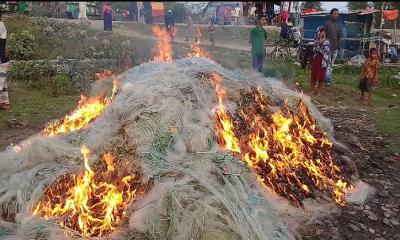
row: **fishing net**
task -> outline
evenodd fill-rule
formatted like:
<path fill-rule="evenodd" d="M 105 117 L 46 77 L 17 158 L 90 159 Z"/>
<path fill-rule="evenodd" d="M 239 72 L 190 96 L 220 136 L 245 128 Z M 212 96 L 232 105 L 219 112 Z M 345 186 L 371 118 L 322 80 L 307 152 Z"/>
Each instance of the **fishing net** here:
<path fill-rule="evenodd" d="M 118 76 L 121 88 L 111 104 L 91 123 L 80 131 L 48 137 L 40 134 L 29 139 L 0 153 L 0 202 L 2 221 L 0 225 L 0 234 L 11 239 L 69 239 L 64 234 L 68 229 L 61 230 L 55 221 L 46 221 L 32 214 L 32 209 L 48 186 L 64 173 L 76 173 L 83 165 L 79 150 L 83 144 L 91 150 L 94 156 L 109 151 L 116 153 L 133 151 L 123 156 L 142 171 L 145 184 L 149 184 L 149 190 L 130 204 L 123 224 L 108 237 L 112 239 L 172 239 L 176 240 L 199 239 L 295 239 L 295 223 L 284 213 L 290 206 L 259 184 L 254 173 L 244 164 L 219 148 L 215 140 L 213 108 L 216 104 L 216 94 L 212 83 L 207 76 L 217 72 L 223 79 L 223 85 L 231 93 L 230 98 L 238 98 L 240 90 L 260 86 L 277 105 L 283 104 L 283 99 L 288 99 L 289 106 L 294 106 L 301 97 L 320 127 L 332 135 L 332 127 L 329 120 L 323 117 L 311 103 L 309 98 L 296 92 L 291 91 L 274 79 L 264 78 L 258 74 L 226 70 L 208 58 L 189 58 L 169 63 L 153 62 L 140 65 Z M 227 109 L 234 109 L 233 105 L 228 102 Z M 94 86 L 94 92 L 99 88 Z"/>

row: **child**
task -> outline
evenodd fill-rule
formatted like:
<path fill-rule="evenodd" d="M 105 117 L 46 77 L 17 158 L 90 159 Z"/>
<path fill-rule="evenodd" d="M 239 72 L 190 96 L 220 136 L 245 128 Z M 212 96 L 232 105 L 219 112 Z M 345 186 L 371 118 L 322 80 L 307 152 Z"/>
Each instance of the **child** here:
<path fill-rule="evenodd" d="M 0 70 L 0 110 L 8 110 L 9 108 L 8 88 L 7 86 L 6 77 L 7 70 L 9 66 L 9 62 L 8 57 L 4 57 L 1 59 Z"/>
<path fill-rule="evenodd" d="M 369 94 L 368 95 L 368 103 L 372 103 L 372 87 L 377 85 L 378 83 L 378 69 L 379 65 L 378 56 L 378 52 L 376 48 L 371 48 L 369 52 L 369 57 L 365 62 L 362 67 L 362 68 L 359 87 L 361 91 L 361 95 L 360 99 L 364 102 L 366 101 L 365 98 L 365 93 Z"/>
<path fill-rule="evenodd" d="M 208 28 L 210 39 L 210 43 L 211 41 L 212 46 L 216 46 L 215 45 L 214 35 L 215 29 L 213 21 L 210 21 L 210 24 Z"/>
<path fill-rule="evenodd" d="M 195 38 L 195 42 L 196 44 L 200 44 L 201 34 L 201 32 L 199 28 L 197 28 L 196 31 Z"/>
<path fill-rule="evenodd" d="M 326 37 L 325 27 L 321 26 L 317 28 L 316 39 L 314 42 L 314 53 L 311 66 L 311 89 L 314 95 L 318 95 L 318 92 L 323 93 L 323 85 L 325 78 L 326 68 L 330 63 L 331 59 L 330 42 Z"/>

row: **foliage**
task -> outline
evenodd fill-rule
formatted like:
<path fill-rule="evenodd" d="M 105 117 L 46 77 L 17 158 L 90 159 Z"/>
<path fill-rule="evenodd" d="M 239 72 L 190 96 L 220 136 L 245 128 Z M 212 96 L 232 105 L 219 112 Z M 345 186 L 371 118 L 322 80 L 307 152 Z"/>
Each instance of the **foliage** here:
<path fill-rule="evenodd" d="M 302 8 L 314 8 L 318 10 L 319 11 L 323 10 L 322 9 L 322 3 L 319 1 L 306 1 L 302 3 Z"/>
<path fill-rule="evenodd" d="M 36 3 L 37 4 L 32 4 L 32 8 L 31 15 L 33 16 L 42 17 L 46 17 L 50 18 L 55 17 L 54 11 L 48 8 Z"/>
<path fill-rule="evenodd" d="M 8 48 L 13 59 L 21 60 L 25 60 L 30 58 L 33 55 L 35 47 L 35 37 L 28 31 L 25 30 L 20 32 L 15 33 L 11 33 L 9 37 Z"/>
<path fill-rule="evenodd" d="M 4 20 L 7 31 L 9 35 L 13 34 L 19 34 L 29 28 L 29 33 L 35 38 L 31 42 L 34 46 L 32 53 L 28 58 L 22 58 L 26 60 L 37 59 L 47 59 L 54 58 L 58 52 L 64 50 L 59 48 L 59 45 L 53 44 L 55 36 L 52 32 L 52 29 L 50 24 L 41 26 L 35 22 L 36 20 L 29 18 L 25 16 L 18 15 L 8 17 Z M 20 59 L 15 56 L 11 56 L 12 59 Z M 10 48 L 10 46 L 7 47 Z"/>
<path fill-rule="evenodd" d="M 26 61 L 22 63 L 14 62 L 11 64 L 7 74 L 7 78 L 11 80 L 17 80 L 31 82 L 29 81 L 34 81 L 38 80 L 41 76 L 47 78 L 53 77 L 56 71 L 56 70 L 52 64 L 48 61 L 42 61 L 38 64 L 32 61 Z"/>
<path fill-rule="evenodd" d="M 59 73 L 53 77 L 50 85 L 51 91 L 52 96 L 56 97 L 62 95 L 70 95 L 74 93 L 75 93 L 74 85 L 73 84 L 72 80 L 68 74 L 64 73 Z"/>
<path fill-rule="evenodd" d="M 353 1 L 355 2 L 351 1 L 350 1 L 347 3 L 347 8 L 348 6 L 349 10 L 358 10 L 367 8 L 369 6 L 369 2 L 365 1 L 359 2 Z"/>
<path fill-rule="evenodd" d="M 166 2 L 164 3 L 165 15 L 167 11 L 170 10 L 172 11 L 175 22 L 179 23 L 183 23 L 187 16 L 189 12 L 187 8 L 184 5 L 184 4 L 176 2 Z"/>

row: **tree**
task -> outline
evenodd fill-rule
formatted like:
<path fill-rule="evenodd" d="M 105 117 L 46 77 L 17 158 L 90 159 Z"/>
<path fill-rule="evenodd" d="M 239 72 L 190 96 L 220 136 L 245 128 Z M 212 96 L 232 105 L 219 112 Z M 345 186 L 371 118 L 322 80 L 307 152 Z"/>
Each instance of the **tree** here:
<path fill-rule="evenodd" d="M 184 4 L 176 2 L 164 2 L 164 9 L 165 11 L 172 10 L 172 13 L 174 17 L 175 22 L 181 23 L 184 22 L 184 21 L 187 16 L 189 11 L 188 10 L 184 5 Z"/>
<path fill-rule="evenodd" d="M 348 9 L 351 10 L 358 10 L 367 8 L 369 5 L 370 4 L 366 1 L 361 2 L 357 2 L 349 1 L 347 4 Z"/>
<path fill-rule="evenodd" d="M 307 2 L 303 2 L 302 7 L 303 8 L 313 8 L 319 11 L 323 10 L 322 9 L 322 5 L 321 2 L 317 1 L 313 2 L 315 1 L 311 2 L 313 1 L 305 1 Z"/>

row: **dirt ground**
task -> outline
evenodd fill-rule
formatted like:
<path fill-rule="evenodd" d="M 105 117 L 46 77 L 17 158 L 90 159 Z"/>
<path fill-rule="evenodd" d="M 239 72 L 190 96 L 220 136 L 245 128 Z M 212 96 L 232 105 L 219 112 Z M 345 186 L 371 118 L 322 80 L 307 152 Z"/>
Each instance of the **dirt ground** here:
<path fill-rule="evenodd" d="M 378 131 L 374 123 L 368 116 L 365 111 L 361 111 L 354 108 L 340 107 L 320 104 L 319 108 L 325 116 L 331 119 L 333 123 L 336 138 L 346 145 L 353 152 L 345 154 L 337 152 L 335 157 L 344 158 L 348 157 L 353 160 L 362 181 L 367 183 L 376 189 L 376 193 L 373 197 L 369 198 L 363 206 L 351 205 L 349 204 L 342 208 L 340 212 L 324 219 L 316 219 L 312 225 L 306 226 L 303 230 L 302 235 L 304 239 L 371 239 L 378 240 L 391 239 L 395 240 L 400 239 L 399 223 L 400 221 L 400 177 L 399 173 L 400 167 L 400 156 L 389 149 L 388 142 L 388 137 Z"/>
<path fill-rule="evenodd" d="M 335 152 L 335 158 L 350 158 L 354 162 L 361 180 L 373 186 L 378 192 L 362 206 L 348 204 L 337 213 L 323 219 L 316 219 L 311 225 L 303 226 L 301 230 L 302 239 L 349 239 L 400 240 L 400 158 L 399 154 L 392 152 L 389 146 L 390 138 L 378 131 L 376 125 L 366 112 L 368 110 L 360 108 L 358 104 L 354 104 L 354 99 L 347 101 L 337 101 L 349 97 L 346 92 L 329 89 L 324 101 L 317 99 L 315 103 L 324 115 L 332 120 L 336 138 L 346 145 L 351 152 Z M 0 139 L 0 151 L 11 142 L 15 143 L 26 138 L 40 131 L 48 118 L 36 125 L 23 128 L 15 128 L 2 135 Z M 115 24 L 114 33 L 136 38 L 145 39 L 155 39 L 151 36 L 145 35 L 136 32 L 125 25 Z M 218 47 L 228 50 L 232 49 L 245 51 L 249 51 L 249 46 L 236 46 L 225 43 L 217 43 Z M 93 21 L 91 26 L 96 29 L 102 30 L 102 21 Z M 176 39 L 176 43 L 185 43 L 183 39 Z M 205 41 L 203 45 L 209 45 Z"/>

